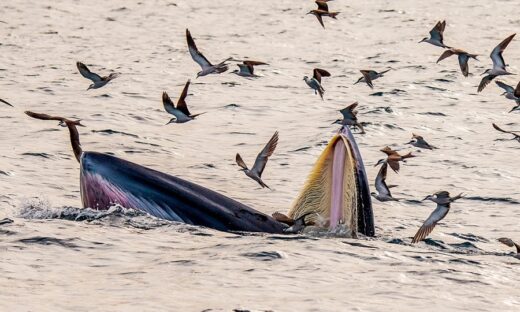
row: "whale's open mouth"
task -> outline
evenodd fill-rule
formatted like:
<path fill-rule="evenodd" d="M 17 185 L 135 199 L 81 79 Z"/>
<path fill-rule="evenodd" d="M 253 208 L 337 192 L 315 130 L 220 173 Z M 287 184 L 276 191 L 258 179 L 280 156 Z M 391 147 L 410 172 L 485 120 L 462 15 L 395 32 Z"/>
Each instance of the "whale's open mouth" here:
<path fill-rule="evenodd" d="M 331 140 L 316 162 L 301 193 L 294 202 L 288 214 L 291 218 L 296 219 L 305 214 L 316 212 L 308 217 L 314 224 L 334 230 L 339 226 L 346 227 L 354 237 L 359 233 L 370 236 L 374 235 L 373 217 L 371 208 L 370 193 L 364 168 L 360 154 L 354 139 L 348 128 L 343 128 L 341 132 Z"/>

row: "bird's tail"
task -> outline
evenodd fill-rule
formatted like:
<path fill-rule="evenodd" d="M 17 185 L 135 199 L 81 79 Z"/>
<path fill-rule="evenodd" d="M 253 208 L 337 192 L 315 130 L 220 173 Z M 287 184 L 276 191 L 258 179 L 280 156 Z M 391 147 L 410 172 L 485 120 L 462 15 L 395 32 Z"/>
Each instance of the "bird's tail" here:
<path fill-rule="evenodd" d="M 330 12 L 329 14 L 329 18 L 330 17 L 334 19 L 338 19 L 335 17 L 341 12 Z"/>

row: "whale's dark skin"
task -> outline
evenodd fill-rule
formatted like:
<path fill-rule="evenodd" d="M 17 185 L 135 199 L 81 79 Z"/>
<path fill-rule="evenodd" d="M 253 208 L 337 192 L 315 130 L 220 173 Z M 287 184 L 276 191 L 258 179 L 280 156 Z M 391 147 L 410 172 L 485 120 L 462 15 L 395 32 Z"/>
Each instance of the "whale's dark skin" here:
<path fill-rule="evenodd" d="M 277 221 L 273 218 L 223 195 L 188 181 L 105 154 L 93 152 L 84 152 L 80 158 L 81 168 L 81 195 L 84 207 L 107 209 L 114 204 L 119 204 L 125 207 L 132 207 L 146 212 L 159 218 L 207 227 L 222 231 L 238 231 L 251 232 L 282 233 L 288 226 Z"/>

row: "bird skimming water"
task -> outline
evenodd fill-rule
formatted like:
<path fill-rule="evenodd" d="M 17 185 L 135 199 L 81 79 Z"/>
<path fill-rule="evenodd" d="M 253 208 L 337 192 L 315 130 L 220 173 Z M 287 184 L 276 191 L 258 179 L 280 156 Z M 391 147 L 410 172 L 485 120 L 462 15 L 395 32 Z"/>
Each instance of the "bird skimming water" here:
<path fill-rule="evenodd" d="M 326 90 L 322 87 L 321 80 L 322 77 L 329 77 L 331 76 L 329 72 L 323 69 L 315 68 L 313 71 L 313 78 L 309 78 L 308 76 L 304 76 L 303 80 L 305 81 L 307 85 L 315 91 L 315 94 L 319 94 L 322 100 L 323 100 L 323 95 L 325 91 Z"/>
<path fill-rule="evenodd" d="M 411 141 L 407 143 L 419 148 L 432 150 L 435 149 L 436 149 L 436 147 L 429 144 L 422 136 L 412 133 L 412 137 Z"/>
<path fill-rule="evenodd" d="M 504 95 L 507 99 L 514 100 L 516 104 L 513 108 L 509 111 L 510 113 L 516 110 L 520 110 L 520 81 L 515 88 L 501 81 L 496 81 L 495 83 L 501 88 L 505 90 L 505 92 L 501 95 Z"/>
<path fill-rule="evenodd" d="M 82 76 L 86 78 L 91 80 L 93 83 L 89 86 L 87 90 L 100 88 L 119 76 L 120 75 L 116 73 L 112 73 L 108 76 L 106 76 L 102 77 L 97 74 L 90 71 L 88 67 L 84 64 L 80 62 L 77 62 L 76 64 L 79 71 Z"/>
<path fill-rule="evenodd" d="M 377 191 L 377 193 L 372 191 L 371 195 L 378 200 L 382 202 L 391 201 L 398 201 L 398 200 L 392 197 L 390 190 L 386 183 L 386 180 L 388 164 L 384 162 L 381 167 L 375 180 L 375 187 Z"/>
<path fill-rule="evenodd" d="M 497 46 L 493 50 L 490 55 L 493 63 L 493 69 L 487 69 L 482 75 L 488 74 L 484 77 L 483 77 L 478 87 L 478 92 L 481 92 L 495 77 L 503 75 L 512 75 L 512 73 L 508 72 L 506 68 L 506 64 L 503 58 L 502 54 L 508 45 L 512 40 L 517 33 L 511 35 L 505 39 Z"/>
<path fill-rule="evenodd" d="M 194 40 L 191 35 L 188 29 L 186 29 L 186 37 L 190 55 L 195 62 L 200 65 L 202 71 L 197 73 L 197 78 L 203 76 L 210 74 L 219 74 L 224 72 L 228 70 L 228 67 L 226 63 L 224 63 L 232 59 L 229 58 L 215 65 L 211 64 L 205 56 L 198 50 Z"/>
<path fill-rule="evenodd" d="M 191 114 L 189 111 L 185 99 L 187 95 L 189 86 L 190 84 L 190 80 L 188 80 L 185 85 L 183 90 L 177 102 L 177 106 L 175 106 L 166 92 L 163 92 L 162 97 L 164 108 L 167 112 L 175 116 L 175 117 L 170 120 L 167 124 L 174 123 L 184 123 L 193 120 L 195 117 L 205 113 Z"/>
<path fill-rule="evenodd" d="M 398 173 L 400 166 L 399 162 L 401 161 L 405 162 L 407 158 L 409 158 L 416 157 L 410 152 L 404 155 L 401 155 L 396 151 L 392 149 L 388 146 L 387 146 L 379 151 L 386 153 L 384 154 L 387 154 L 387 159 L 380 159 L 376 165 L 377 166 L 380 164 L 388 163 L 388 164 L 394 171 L 394 172 Z"/>
<path fill-rule="evenodd" d="M 341 12 L 329 12 L 328 6 L 327 2 L 330 0 L 318 0 L 314 2 L 318 5 L 318 9 L 312 10 L 307 13 L 316 16 L 316 17 L 323 28 L 325 28 L 323 21 L 323 16 L 327 16 L 336 19 L 336 16 Z"/>
<path fill-rule="evenodd" d="M 278 132 L 277 130 L 263 149 L 258 155 L 252 168 L 249 169 L 241 157 L 239 153 L 236 154 L 236 163 L 246 175 L 260 184 L 262 188 L 266 187 L 270 189 L 266 184 L 262 181 L 261 176 L 267 163 L 268 159 L 273 153 L 277 145 L 278 141 Z"/>
<path fill-rule="evenodd" d="M 436 209 L 433 211 L 423 224 L 415 235 L 412 241 L 412 244 L 419 242 L 426 238 L 433 230 L 437 223 L 443 219 L 448 213 L 450 208 L 450 204 L 455 201 L 463 197 L 462 193 L 454 197 L 450 197 L 449 192 L 445 191 L 441 191 L 431 195 L 429 195 L 422 200 L 430 200 L 436 203 L 437 205 Z"/>
<path fill-rule="evenodd" d="M 246 60 L 236 65 L 239 67 L 239 70 L 235 70 L 231 73 L 233 73 L 239 76 L 246 77 L 258 77 L 260 76 L 254 74 L 254 66 L 264 65 L 268 65 L 267 63 L 256 61 Z"/>
<path fill-rule="evenodd" d="M 382 75 L 384 74 L 390 70 L 390 69 L 381 72 L 377 72 L 373 70 L 360 70 L 363 76 L 358 79 L 354 84 L 356 84 L 362 82 L 366 82 L 367 85 L 372 89 L 373 89 L 373 83 L 372 81 L 377 79 L 384 76 Z"/>
<path fill-rule="evenodd" d="M 343 126 L 356 127 L 360 129 L 362 134 L 366 133 L 365 132 L 363 127 L 358 121 L 357 114 L 359 113 L 354 109 L 358 106 L 358 102 L 354 102 L 356 103 L 351 104 L 345 108 L 341 109 L 340 112 L 343 116 L 343 119 L 339 119 L 334 122 L 333 124 L 340 124 Z"/>
<path fill-rule="evenodd" d="M 454 48 L 449 48 L 443 52 L 439 58 L 436 63 L 438 63 L 444 59 L 449 57 L 453 55 L 457 55 L 458 57 L 459 64 L 461 71 L 465 77 L 467 77 L 469 73 L 468 59 L 472 58 L 478 61 L 477 56 L 479 56 L 475 54 L 471 54 L 463 50 Z"/>
<path fill-rule="evenodd" d="M 446 48 L 451 48 L 443 43 L 443 33 L 445 29 L 446 25 L 446 21 L 438 21 L 436 25 L 434 27 L 429 33 L 430 34 L 430 38 L 426 37 L 422 39 L 419 43 L 426 42 L 439 47 Z"/>

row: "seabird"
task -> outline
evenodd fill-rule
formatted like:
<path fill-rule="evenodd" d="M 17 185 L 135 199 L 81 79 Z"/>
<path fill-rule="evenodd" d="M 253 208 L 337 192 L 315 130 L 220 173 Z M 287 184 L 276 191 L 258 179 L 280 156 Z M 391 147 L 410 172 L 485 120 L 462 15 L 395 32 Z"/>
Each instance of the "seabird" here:
<path fill-rule="evenodd" d="M 175 116 L 175 117 L 170 120 L 167 124 L 174 123 L 184 123 L 193 120 L 195 117 L 205 113 L 191 114 L 188 109 L 185 99 L 187 95 L 189 86 L 190 84 L 190 80 L 188 80 L 185 85 L 183 90 L 177 102 L 177 106 L 175 106 L 166 92 L 163 92 L 162 97 L 164 108 L 167 112 Z"/>
<path fill-rule="evenodd" d="M 106 76 L 102 77 L 97 74 L 90 71 L 86 65 L 78 61 L 76 64 L 79 71 L 82 76 L 92 81 L 93 83 L 89 86 L 87 90 L 94 89 L 96 89 L 102 87 L 112 80 L 118 77 L 120 75 L 116 73 L 112 73 L 108 76 Z"/>
<path fill-rule="evenodd" d="M 469 73 L 468 61 L 470 57 L 478 61 L 477 56 L 479 56 L 475 54 L 471 54 L 463 50 L 454 48 L 449 48 L 443 52 L 439 58 L 436 63 L 438 63 L 444 59 L 449 57 L 453 55 L 457 55 L 460 67 L 461 70 L 464 76 L 467 77 Z"/>
<path fill-rule="evenodd" d="M 388 146 L 387 146 L 379 151 L 383 152 L 383 153 L 387 154 L 387 159 L 380 159 L 376 165 L 377 166 L 380 164 L 388 163 L 388 164 L 394 171 L 394 172 L 398 173 L 400 166 L 399 161 L 401 161 L 406 162 L 404 161 L 408 158 L 416 157 L 410 152 L 404 155 L 400 155 L 397 151 L 393 150 Z"/>
<path fill-rule="evenodd" d="M 266 187 L 270 189 L 266 184 L 262 181 L 261 176 L 267 163 L 268 159 L 273 153 L 277 145 L 278 141 L 278 131 L 276 131 L 272 137 L 263 149 L 258 155 L 252 168 L 248 169 L 247 165 L 245 163 L 242 159 L 239 153 L 236 154 L 236 164 L 243 169 L 239 169 L 244 172 L 247 176 L 256 181 L 262 186 L 262 188 Z"/>
<path fill-rule="evenodd" d="M 0 99 L 0 103 L 1 102 L 9 106 L 13 107 L 13 105 L 6 101 L 2 99 Z"/>
<path fill-rule="evenodd" d="M 315 15 L 322 27 L 325 28 L 322 17 L 324 16 L 328 16 L 332 18 L 336 19 L 336 16 L 341 12 L 329 12 L 327 1 L 319 0 L 315 1 L 319 9 L 309 11 L 307 14 L 311 14 Z"/>
<path fill-rule="evenodd" d="M 305 219 L 308 215 L 315 214 L 317 213 L 315 212 L 310 212 L 303 215 L 296 219 L 293 219 L 289 217 L 284 214 L 277 212 L 276 212 L 272 214 L 272 217 L 279 222 L 286 224 L 290 227 L 284 229 L 284 233 L 296 234 L 297 233 L 301 232 L 305 227 L 310 225 L 314 225 L 314 222 L 306 222 Z"/>
<path fill-rule="evenodd" d="M 260 76 L 254 74 L 254 66 L 263 65 L 268 65 L 267 63 L 256 61 L 246 60 L 236 65 L 239 67 L 239 70 L 235 70 L 231 73 L 233 73 L 239 76 L 246 77 L 258 77 Z"/>
<path fill-rule="evenodd" d="M 495 129 L 501 132 L 511 134 L 514 136 L 511 140 L 515 140 L 519 142 L 520 144 L 520 134 L 517 133 L 512 131 L 506 131 L 502 129 L 497 125 L 494 123 L 492 124 Z"/>
<path fill-rule="evenodd" d="M 495 77 L 503 75 L 513 75 L 507 71 L 505 62 L 503 58 L 502 54 L 505 49 L 514 37 L 516 33 L 511 35 L 505 39 L 497 46 L 493 50 L 490 55 L 493 63 L 493 69 L 488 69 L 481 75 L 488 74 L 484 77 L 483 77 L 478 87 L 478 92 L 481 92 Z"/>
<path fill-rule="evenodd" d="M 445 29 L 446 25 L 446 21 L 438 21 L 437 23 L 429 33 L 430 34 L 430 38 L 426 37 L 422 39 L 419 43 L 426 42 L 439 47 L 446 48 L 451 48 L 448 46 L 444 45 L 443 40 L 443 33 Z"/>
<path fill-rule="evenodd" d="M 412 244 L 419 242 L 426 238 L 432 231 L 438 222 L 442 220 L 446 216 L 449 211 L 451 203 L 463 197 L 462 193 L 452 198 L 447 191 L 441 191 L 431 195 L 429 195 L 422 200 L 430 200 L 437 203 L 437 207 L 430 215 L 423 224 L 415 235 L 412 241 Z"/>
<path fill-rule="evenodd" d="M 377 193 L 372 191 L 371 195 L 378 200 L 382 202 L 391 201 L 398 201 L 398 200 L 392 197 L 390 190 L 386 183 L 386 180 L 388 164 L 384 162 L 379 171 L 377 177 L 376 175 L 375 183 L 375 187 L 377 191 Z"/>
<path fill-rule="evenodd" d="M 509 247 L 515 247 L 516 249 L 516 254 L 514 257 L 518 259 L 520 259 L 520 245 L 514 242 L 512 239 L 503 237 L 502 238 L 498 238 L 498 241 L 508 246 Z"/>
<path fill-rule="evenodd" d="M 315 68 L 313 71 L 313 78 L 308 79 L 310 78 L 308 76 L 304 76 L 303 80 L 307 83 L 307 85 L 315 91 L 315 94 L 319 94 L 322 100 L 323 100 L 323 95 L 325 91 L 321 84 L 321 78 L 324 77 L 329 77 L 331 76 L 329 72 L 323 69 Z"/>
<path fill-rule="evenodd" d="M 193 60 L 200 65 L 202 71 L 197 73 L 197 78 L 201 76 L 205 76 L 209 74 L 219 74 L 224 72 L 228 70 L 228 65 L 225 63 L 233 58 L 229 58 L 216 65 L 211 64 L 203 54 L 198 50 L 194 40 L 191 35 L 188 29 L 186 29 L 186 35 L 189 51 Z"/>
<path fill-rule="evenodd" d="M 432 150 L 435 149 L 436 149 L 436 147 L 429 144 L 422 136 L 412 133 L 412 137 L 411 141 L 407 143 L 419 148 Z"/>
<path fill-rule="evenodd" d="M 520 81 L 517 85 L 515 89 L 511 86 L 502 82 L 503 81 L 496 81 L 495 83 L 501 88 L 505 90 L 505 92 L 501 95 L 504 95 L 508 99 L 514 100 L 516 102 L 516 106 L 515 106 L 508 112 L 512 112 L 516 110 L 520 110 Z"/>
<path fill-rule="evenodd" d="M 354 109 L 358 106 L 358 102 L 354 102 L 356 103 L 351 104 L 345 108 L 341 109 L 339 112 L 343 115 L 343 119 L 339 119 L 334 122 L 333 124 L 340 124 L 343 126 L 350 126 L 359 128 L 361 130 L 361 134 L 365 133 L 363 126 L 358 122 L 357 113 L 359 112 Z"/>
<path fill-rule="evenodd" d="M 390 69 L 378 73 L 378 72 L 372 70 L 360 70 L 363 76 L 358 79 L 354 84 L 356 84 L 360 82 L 366 82 L 367 85 L 372 89 L 373 89 L 373 85 L 372 81 L 378 78 L 383 77 L 383 73 L 384 74 L 390 70 Z"/>

